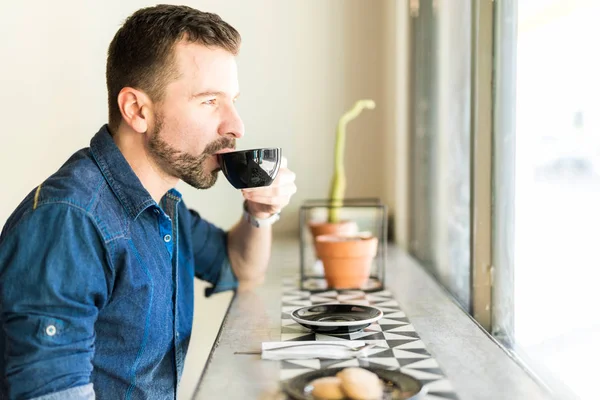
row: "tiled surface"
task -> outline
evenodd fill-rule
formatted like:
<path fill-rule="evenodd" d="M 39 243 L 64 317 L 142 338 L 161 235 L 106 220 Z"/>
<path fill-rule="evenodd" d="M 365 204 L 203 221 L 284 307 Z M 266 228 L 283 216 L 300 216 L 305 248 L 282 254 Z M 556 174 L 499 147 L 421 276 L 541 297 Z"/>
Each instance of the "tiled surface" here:
<path fill-rule="evenodd" d="M 284 380 L 315 369 L 342 367 L 363 367 L 367 366 L 390 369 L 397 369 L 421 381 L 424 386 L 424 394 L 422 398 L 427 400 L 458 399 L 449 381 L 435 359 L 431 355 L 408 319 L 391 293 L 386 290 L 368 293 L 359 290 L 347 291 L 329 291 L 316 293 L 298 290 L 296 279 L 284 279 L 281 321 L 281 341 L 324 340 L 358 340 L 376 344 L 367 357 L 347 360 L 295 360 L 281 361 L 280 379 Z M 384 314 L 383 318 L 361 331 L 343 335 L 332 335 L 316 334 L 301 326 L 291 319 L 290 312 L 299 307 L 333 302 L 348 303 L 374 306 L 382 310 Z"/>

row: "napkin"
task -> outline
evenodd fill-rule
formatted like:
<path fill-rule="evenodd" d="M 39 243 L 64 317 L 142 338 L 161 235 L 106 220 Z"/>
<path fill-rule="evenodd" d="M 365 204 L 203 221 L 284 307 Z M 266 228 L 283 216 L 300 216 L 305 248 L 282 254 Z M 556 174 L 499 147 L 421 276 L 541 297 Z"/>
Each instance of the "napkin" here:
<path fill-rule="evenodd" d="M 296 341 L 274 342 L 263 342 L 262 347 L 261 358 L 269 360 L 306 359 L 348 359 L 356 357 L 365 357 L 367 354 L 365 349 L 358 351 L 352 349 L 365 345 L 365 341 L 344 341 Z"/>

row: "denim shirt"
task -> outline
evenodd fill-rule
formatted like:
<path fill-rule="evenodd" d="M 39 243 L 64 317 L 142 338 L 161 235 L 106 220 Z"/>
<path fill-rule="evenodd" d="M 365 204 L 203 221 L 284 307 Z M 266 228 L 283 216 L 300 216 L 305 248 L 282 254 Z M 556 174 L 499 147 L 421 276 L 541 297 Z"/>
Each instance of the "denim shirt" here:
<path fill-rule="evenodd" d="M 236 288 L 237 282 L 228 259 L 226 233 L 187 208 L 176 190 L 171 189 L 158 205 L 143 186 L 110 136 L 107 126 L 103 126 L 91 141 L 90 147 L 78 151 L 54 174 L 29 194 L 6 222 L 0 237 L 0 398 L 21 399 L 27 398 L 56 399 L 93 398 L 104 399 L 175 399 L 192 328 L 194 275 L 211 283 L 206 295 Z"/>

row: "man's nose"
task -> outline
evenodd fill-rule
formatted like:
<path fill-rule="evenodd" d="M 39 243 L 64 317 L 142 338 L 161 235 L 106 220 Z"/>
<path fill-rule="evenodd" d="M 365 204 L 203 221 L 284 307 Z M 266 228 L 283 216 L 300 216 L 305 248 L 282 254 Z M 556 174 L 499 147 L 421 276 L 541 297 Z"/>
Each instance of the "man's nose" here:
<path fill-rule="evenodd" d="M 243 122 L 238 113 L 235 107 L 232 105 L 225 110 L 221 124 L 219 128 L 219 134 L 223 136 L 233 136 L 237 139 L 243 138 L 245 130 Z"/>

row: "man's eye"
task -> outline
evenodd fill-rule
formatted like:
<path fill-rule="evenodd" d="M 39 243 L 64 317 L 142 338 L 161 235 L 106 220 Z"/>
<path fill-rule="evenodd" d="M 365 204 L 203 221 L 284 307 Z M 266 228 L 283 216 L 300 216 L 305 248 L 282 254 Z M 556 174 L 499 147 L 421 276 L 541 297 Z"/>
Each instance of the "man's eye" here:
<path fill-rule="evenodd" d="M 202 103 L 204 104 L 211 105 L 215 105 L 216 103 L 216 99 L 208 99 L 210 100 L 206 100 Z"/>

